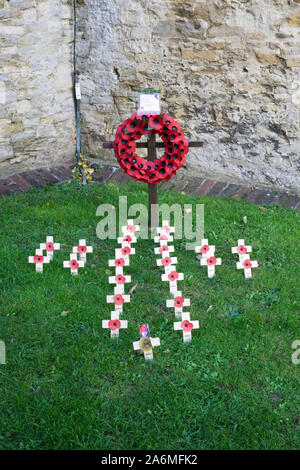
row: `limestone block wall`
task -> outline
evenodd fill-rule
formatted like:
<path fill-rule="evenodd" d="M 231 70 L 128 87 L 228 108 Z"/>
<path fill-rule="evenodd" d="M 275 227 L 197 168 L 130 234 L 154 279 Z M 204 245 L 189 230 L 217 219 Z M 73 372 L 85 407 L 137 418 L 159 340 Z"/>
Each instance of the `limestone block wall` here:
<path fill-rule="evenodd" d="M 74 108 L 72 92 L 72 53 L 73 27 L 71 2 L 64 0 L 0 0 L 0 178 L 28 168 L 47 166 L 71 157 L 74 153 Z"/>
<path fill-rule="evenodd" d="M 300 141 L 299 118 L 300 92 L 300 0 L 79 0 L 79 43 L 77 49 L 81 73 L 84 150 L 88 155 L 103 159 L 113 159 L 112 153 L 101 149 L 101 139 L 112 138 L 118 124 L 137 109 L 137 88 L 142 87 L 162 88 L 162 109 L 176 117 L 181 123 L 188 137 L 204 141 L 204 147 L 189 152 L 188 168 L 192 171 L 198 171 L 215 177 L 298 190 L 300 186 Z"/>

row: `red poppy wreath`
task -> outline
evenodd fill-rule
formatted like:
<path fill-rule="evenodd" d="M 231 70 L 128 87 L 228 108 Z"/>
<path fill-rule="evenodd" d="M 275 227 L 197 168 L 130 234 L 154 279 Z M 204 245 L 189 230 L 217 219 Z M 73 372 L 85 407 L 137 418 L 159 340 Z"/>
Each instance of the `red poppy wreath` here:
<path fill-rule="evenodd" d="M 170 116 L 166 114 L 155 115 L 145 116 L 147 115 L 140 116 L 133 114 L 130 118 L 124 121 L 117 129 L 115 138 L 113 145 L 116 157 L 121 167 L 128 175 L 140 181 L 155 184 L 161 181 L 169 179 L 176 174 L 176 171 L 184 165 L 188 151 L 188 140 L 184 137 L 184 133 L 180 128 L 180 124 Z M 161 138 L 165 146 L 165 151 L 162 157 L 154 161 L 148 161 L 136 154 L 136 141 L 141 138 L 144 134 L 149 135 L 156 132 Z"/>

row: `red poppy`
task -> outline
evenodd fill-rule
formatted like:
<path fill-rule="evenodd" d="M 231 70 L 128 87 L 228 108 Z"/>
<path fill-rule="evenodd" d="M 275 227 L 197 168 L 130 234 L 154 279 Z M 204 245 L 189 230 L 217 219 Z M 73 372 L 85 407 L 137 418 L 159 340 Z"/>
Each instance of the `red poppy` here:
<path fill-rule="evenodd" d="M 207 245 L 203 245 L 201 248 L 201 252 L 202 254 L 206 254 L 209 250 L 209 246 Z"/>
<path fill-rule="evenodd" d="M 170 116 L 166 114 L 164 116 L 164 124 L 169 130 L 170 128 L 170 127 L 173 123 L 176 120 Z"/>
<path fill-rule="evenodd" d="M 160 254 L 162 254 L 164 252 L 169 251 L 169 249 L 167 245 L 162 245 L 164 246 L 161 246 L 159 250 Z"/>
<path fill-rule="evenodd" d="M 128 231 L 132 233 L 134 233 L 136 231 L 136 227 L 133 225 L 128 225 L 127 228 Z"/>
<path fill-rule="evenodd" d="M 207 265 L 216 265 L 217 260 L 216 259 L 214 256 L 211 256 L 211 257 L 207 259 Z"/>
<path fill-rule="evenodd" d="M 245 246 L 241 245 L 239 245 L 238 248 L 238 253 L 241 254 L 246 254 L 247 252 L 247 250 Z"/>
<path fill-rule="evenodd" d="M 249 259 L 248 259 L 244 261 L 244 268 L 246 269 L 250 269 L 252 266 L 251 260 Z"/>
<path fill-rule="evenodd" d="M 126 242 L 131 243 L 132 239 L 128 234 L 127 236 L 123 238 L 123 242 Z"/>
<path fill-rule="evenodd" d="M 116 294 L 114 297 L 114 301 L 115 305 L 122 305 L 124 303 L 124 299 L 122 295 L 120 294 Z"/>
<path fill-rule="evenodd" d="M 159 240 L 161 241 L 164 240 L 168 240 L 167 234 L 166 236 L 165 234 L 161 236 Z"/>
<path fill-rule="evenodd" d="M 168 277 L 169 281 L 173 281 L 177 280 L 179 276 L 177 272 L 175 271 L 171 271 L 173 272 L 169 273 Z"/>
<path fill-rule="evenodd" d="M 78 253 L 86 253 L 87 251 L 87 247 L 83 245 L 79 245 L 77 249 Z"/>
<path fill-rule="evenodd" d="M 72 260 L 71 260 L 69 264 L 71 269 L 73 270 L 77 270 L 79 266 L 78 262 L 74 259 Z"/>
<path fill-rule="evenodd" d="M 178 296 L 174 298 L 174 306 L 178 308 L 182 307 L 184 302 L 184 298 L 180 296 Z"/>
<path fill-rule="evenodd" d="M 171 264 L 172 261 L 170 257 L 166 257 L 162 259 L 162 264 L 163 266 L 167 266 Z"/>
<path fill-rule="evenodd" d="M 47 244 L 46 242 L 46 251 L 51 252 L 54 250 L 54 244 L 52 242 L 48 242 Z"/>
<path fill-rule="evenodd" d="M 181 327 L 184 331 L 189 332 L 193 329 L 193 324 L 187 320 L 185 320 L 181 322 Z"/>
<path fill-rule="evenodd" d="M 167 225 L 165 225 L 161 227 L 163 228 L 161 229 L 165 230 L 166 233 L 169 233 L 170 231 L 170 227 Z"/>
<path fill-rule="evenodd" d="M 122 137 L 122 139 L 126 140 L 130 140 L 132 138 L 132 134 L 130 133 L 126 133 L 124 129 L 123 130 L 123 131 L 121 135 Z"/>
<path fill-rule="evenodd" d="M 41 255 L 35 255 L 33 259 L 34 263 L 43 263 L 44 259 L 45 258 Z"/>
<path fill-rule="evenodd" d="M 123 255 L 125 256 L 130 254 L 131 252 L 131 251 L 130 247 L 125 247 L 121 249 L 121 251 L 122 255 Z"/>
<path fill-rule="evenodd" d="M 125 129 L 130 133 L 132 133 L 139 129 L 139 123 L 138 121 L 134 119 L 135 120 L 130 119 L 128 123 L 125 125 Z"/>
<path fill-rule="evenodd" d="M 115 279 L 117 283 L 118 284 L 124 284 L 125 282 L 125 277 L 122 275 L 120 274 L 116 276 Z"/>
<path fill-rule="evenodd" d="M 120 320 L 116 319 L 115 320 L 111 320 L 108 322 L 108 326 L 110 330 L 115 330 L 120 328 L 121 324 Z"/>
<path fill-rule="evenodd" d="M 149 118 L 148 125 L 152 128 L 159 131 L 163 128 L 163 121 L 161 117 L 162 116 L 156 115 L 154 116 L 150 116 Z"/>
<path fill-rule="evenodd" d="M 122 258 L 117 259 L 115 261 L 115 265 L 118 266 L 123 267 L 125 263 L 125 260 Z"/>

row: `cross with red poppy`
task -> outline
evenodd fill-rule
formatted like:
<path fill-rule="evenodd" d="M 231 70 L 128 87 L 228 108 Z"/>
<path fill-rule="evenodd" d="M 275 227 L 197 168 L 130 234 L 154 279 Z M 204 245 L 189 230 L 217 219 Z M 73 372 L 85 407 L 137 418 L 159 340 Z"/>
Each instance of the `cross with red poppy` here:
<path fill-rule="evenodd" d="M 152 360 L 153 358 L 153 348 L 157 346 L 160 346 L 160 338 L 152 338 L 147 336 L 145 337 L 141 337 L 139 341 L 133 342 L 133 346 L 134 350 L 137 350 L 144 354 L 144 358 L 147 360 Z"/>
<path fill-rule="evenodd" d="M 102 328 L 109 328 L 110 330 L 110 337 L 113 338 L 118 338 L 119 336 L 119 332 L 120 328 L 127 328 L 128 326 L 128 321 L 126 320 L 120 320 L 119 318 L 120 312 L 111 312 L 111 319 L 109 320 L 102 320 Z"/>
<path fill-rule="evenodd" d="M 201 253 L 202 258 L 207 258 L 211 256 L 214 256 L 215 248 L 215 246 L 213 245 L 209 245 L 208 243 L 208 239 L 202 239 L 201 241 L 201 245 L 196 246 L 195 248 L 195 252 L 197 253 Z"/>
<path fill-rule="evenodd" d="M 86 240 L 84 239 L 80 239 L 79 242 L 78 246 L 74 246 L 73 249 L 73 253 L 78 253 L 79 255 L 80 260 L 86 263 L 86 254 L 88 253 L 92 253 L 93 251 L 93 247 L 91 246 L 87 246 L 86 244 Z"/>
<path fill-rule="evenodd" d="M 128 275 L 124 276 L 124 275 L 120 273 L 113 276 L 109 276 L 109 283 L 112 284 L 116 284 L 116 286 L 114 289 L 114 293 L 116 294 L 118 293 L 123 294 L 124 292 L 124 284 L 130 282 L 131 282 L 131 276 Z"/>
<path fill-rule="evenodd" d="M 249 257 L 246 253 L 245 255 L 240 255 L 240 259 L 238 263 L 237 261 L 237 269 L 244 269 L 244 272 L 245 278 L 252 278 L 252 273 L 251 269 L 254 268 L 258 267 L 258 263 L 255 259 L 254 261 L 250 260 L 250 255 Z"/>
<path fill-rule="evenodd" d="M 178 272 L 174 269 L 168 273 L 166 273 L 162 274 L 161 279 L 162 277 L 162 281 L 169 281 L 170 293 L 175 294 L 177 291 L 178 293 L 177 285 L 177 281 L 179 280 L 183 280 L 184 278 L 184 274 L 182 273 L 176 273 Z"/>
<path fill-rule="evenodd" d="M 161 246 L 173 241 L 173 237 L 172 235 L 162 234 L 163 235 L 156 236 L 154 237 L 154 241 L 155 243 L 159 243 L 160 245 Z"/>
<path fill-rule="evenodd" d="M 194 329 L 198 329 L 199 327 L 199 320 L 193 321 L 190 320 L 190 313 L 188 312 L 183 312 L 182 315 L 181 321 L 177 322 L 174 322 L 174 330 L 182 330 L 183 332 L 183 342 L 190 342 L 192 339 L 192 330 Z"/>
<path fill-rule="evenodd" d="M 47 236 L 46 239 L 46 243 L 41 243 L 40 245 L 40 249 L 45 250 L 46 250 L 47 254 L 47 255 L 51 261 L 53 258 L 54 249 L 55 250 L 60 250 L 60 243 L 54 243 L 53 240 L 53 236 Z"/>
<path fill-rule="evenodd" d="M 166 256 L 161 259 L 156 260 L 157 265 L 159 266 L 163 266 L 165 269 L 165 273 L 170 272 L 170 270 L 172 270 L 175 268 L 171 265 L 177 264 L 177 257 L 172 257 Z"/>
<path fill-rule="evenodd" d="M 71 253 L 70 256 L 70 260 L 66 261 L 63 262 L 63 267 L 65 268 L 69 268 L 72 275 L 78 275 L 78 268 L 84 267 L 85 262 L 81 260 L 77 260 L 77 253 Z"/>
<path fill-rule="evenodd" d="M 115 305 L 115 310 L 119 312 L 122 312 L 123 310 L 123 303 L 126 303 L 130 302 L 130 295 L 123 295 L 119 293 L 117 293 L 113 295 L 107 295 L 106 300 L 107 298 L 107 303 L 114 303 Z"/>
<path fill-rule="evenodd" d="M 140 227 L 138 225 L 134 224 L 133 219 L 129 219 L 128 221 L 127 219 L 127 225 L 121 227 L 123 228 L 121 229 L 124 236 L 129 235 L 132 237 L 134 237 L 135 232 L 139 231 L 140 229 Z"/>
<path fill-rule="evenodd" d="M 190 299 L 187 299 L 183 298 L 180 291 L 178 291 L 174 293 L 174 299 L 169 299 L 166 301 L 166 305 L 168 308 L 173 307 L 175 311 L 175 317 L 177 318 L 181 318 L 183 313 L 183 307 L 189 306 L 190 304 Z"/>
<path fill-rule="evenodd" d="M 165 220 L 162 222 L 162 226 L 157 228 L 157 233 L 163 235 L 165 234 L 168 235 L 175 232 L 175 228 L 174 226 L 170 227 L 169 222 L 170 221 Z"/>
<path fill-rule="evenodd" d="M 159 247 L 155 247 L 154 252 L 155 250 L 155 254 L 161 254 L 163 258 L 170 255 L 168 254 L 174 252 L 174 246 L 168 246 L 167 244 L 163 244 Z"/>
<path fill-rule="evenodd" d="M 112 260 L 109 260 L 109 267 L 115 267 L 116 269 L 116 274 L 120 274 L 119 273 L 123 274 L 123 267 L 125 266 L 129 266 L 129 258 L 124 257 L 120 257 Z"/>
<path fill-rule="evenodd" d="M 211 257 L 203 258 L 200 260 L 201 266 L 207 266 L 208 270 L 208 278 L 210 278 L 214 277 L 215 273 L 215 266 L 217 265 L 221 265 L 221 258 L 216 258 L 213 256 L 209 256 Z"/>
<path fill-rule="evenodd" d="M 245 246 L 244 239 L 239 239 L 238 242 L 238 246 L 236 247 L 232 247 L 232 253 L 239 254 L 239 257 L 248 253 L 252 252 L 252 247 L 250 246 Z"/>
<path fill-rule="evenodd" d="M 110 334 L 111 338 L 114 338 L 119 337 L 119 329 L 126 329 L 128 326 L 128 321 L 126 320 L 120 320 L 119 317 L 119 312 L 117 311 L 112 311 L 111 314 L 111 319 L 109 320 L 102 320 L 102 328 L 109 328 L 110 330 Z"/>
<path fill-rule="evenodd" d="M 121 248 L 119 248 L 115 249 L 115 256 L 116 258 L 120 258 L 129 259 L 129 255 L 131 255 L 135 254 L 135 249 L 130 247 L 130 245 L 126 244 L 128 245 L 125 245 Z"/>
<path fill-rule="evenodd" d="M 48 255 L 47 256 L 43 256 L 43 250 L 41 249 L 36 249 L 35 251 L 35 255 L 33 256 L 29 256 L 28 258 L 28 262 L 30 263 L 34 263 L 36 267 L 36 272 L 38 272 L 42 273 L 43 271 L 43 264 L 48 263 L 46 264 L 50 263 L 50 259 Z"/>
<path fill-rule="evenodd" d="M 131 234 L 126 234 L 121 237 L 118 237 L 117 240 L 118 243 L 121 244 L 122 247 L 129 245 L 130 247 L 131 243 L 136 243 L 137 239 L 136 239 L 135 235 Z"/>

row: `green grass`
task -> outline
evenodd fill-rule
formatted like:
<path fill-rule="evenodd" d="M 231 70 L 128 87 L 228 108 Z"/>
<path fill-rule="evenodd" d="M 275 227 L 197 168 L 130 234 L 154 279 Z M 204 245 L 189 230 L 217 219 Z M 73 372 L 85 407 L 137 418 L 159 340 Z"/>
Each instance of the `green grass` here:
<path fill-rule="evenodd" d="M 186 273 L 179 285 L 184 295 L 191 299 L 191 318 L 200 320 L 200 329 L 194 332 L 192 344 L 182 344 L 182 333 L 173 331 L 174 312 L 164 307 L 169 294 L 167 284 L 161 281 L 162 268 L 157 267 L 153 240 L 139 240 L 126 273 L 132 275 L 132 284 L 125 285 L 127 289 L 138 283 L 130 304 L 125 304 L 124 316 L 129 322 L 128 330 L 121 330 L 119 341 L 110 340 L 108 331 L 101 328 L 102 319 L 109 319 L 111 305 L 106 303 L 106 295 L 112 293 L 112 285 L 108 284 L 107 262 L 114 255 L 115 241 L 102 241 L 96 237 L 96 207 L 102 203 L 118 204 L 119 195 L 128 195 L 128 204 L 147 201 L 146 185 L 131 184 L 125 186 L 92 184 L 87 187 L 72 183 L 27 192 L 0 200 L 1 235 L 0 295 L 0 339 L 6 342 L 6 365 L 0 365 L 0 449 L 300 449 L 299 366 L 291 362 L 291 343 L 300 337 L 297 299 L 300 273 L 299 212 L 272 206 L 260 210 L 257 206 L 233 199 L 197 197 L 160 191 L 160 203 L 205 203 L 205 234 L 223 260 L 214 279 L 207 279 L 207 269 L 201 268 L 192 251 L 185 251 L 185 240 L 175 240 L 175 254 L 178 258 L 178 271 Z M 43 275 L 37 274 L 27 259 L 50 233 L 63 245 L 50 265 L 45 265 Z M 235 266 L 237 256 L 230 253 L 238 237 L 253 245 L 252 259 L 258 259 L 259 267 L 253 271 L 253 279 L 247 282 Z M 154 349 L 154 362 L 148 363 L 133 350 L 132 342 L 139 339 L 138 326 L 143 322 L 149 323 L 152 336 L 160 336 L 162 346 Z M 94 246 L 94 254 L 88 255 L 87 266 L 74 276 L 61 266 L 80 237 Z M 247 224 L 242 221 L 246 214 Z"/>

